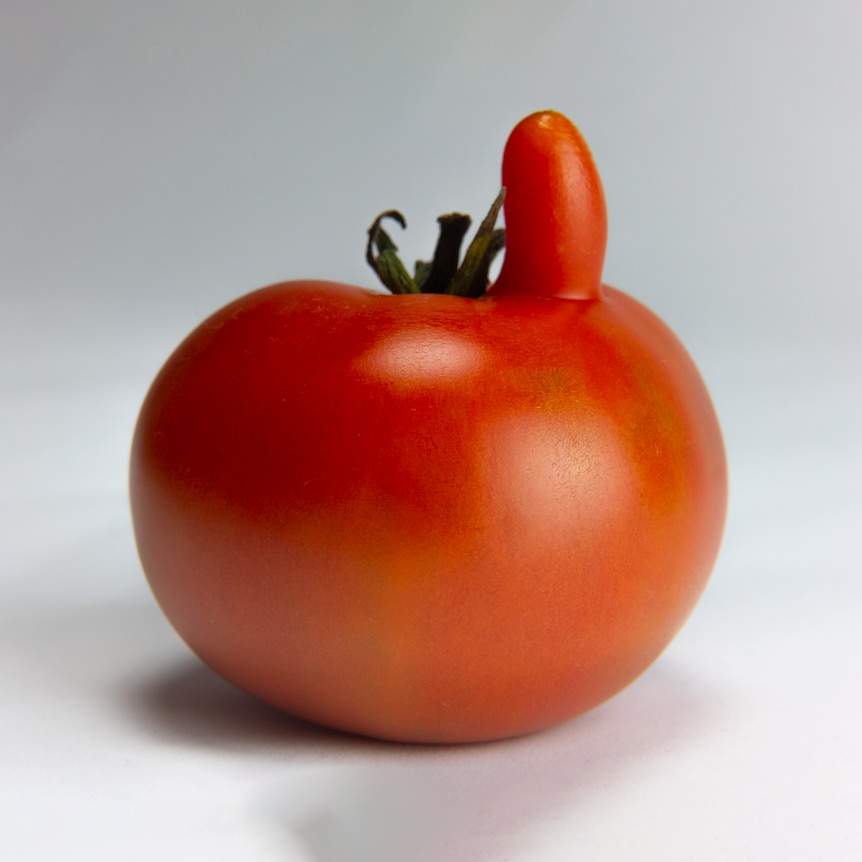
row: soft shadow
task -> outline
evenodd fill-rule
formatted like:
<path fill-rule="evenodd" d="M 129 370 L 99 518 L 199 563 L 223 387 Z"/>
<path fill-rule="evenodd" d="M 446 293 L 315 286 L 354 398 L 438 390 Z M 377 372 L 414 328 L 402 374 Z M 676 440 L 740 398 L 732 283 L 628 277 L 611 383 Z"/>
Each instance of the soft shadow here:
<path fill-rule="evenodd" d="M 255 782 L 250 800 L 252 823 L 282 843 L 285 859 L 305 858 L 311 862 L 470 862 L 518 857 L 516 852 L 556 818 L 577 820 L 599 798 L 628 781 L 648 781 L 650 770 L 662 768 L 662 761 L 693 743 L 715 717 L 716 705 L 708 689 L 668 656 L 613 701 L 560 727 L 520 739 L 470 746 L 415 746 L 380 742 L 325 729 L 283 714 L 227 684 L 191 655 L 152 603 L 143 595 L 139 601 L 71 607 L 31 607 L 30 613 L 0 614 L 0 641 L 67 700 L 116 712 L 134 734 L 142 732 L 160 743 L 242 758 Z"/>
<path fill-rule="evenodd" d="M 390 748 L 388 744 L 358 737 L 312 724 L 284 713 L 252 697 L 224 680 L 190 654 L 178 663 L 136 682 L 126 693 L 127 704 L 133 716 L 146 730 L 165 742 L 176 745 L 205 747 L 220 752 L 246 753 L 257 750 L 265 750 L 286 759 L 313 760 L 324 751 L 368 751 L 375 748 Z"/>
<path fill-rule="evenodd" d="M 313 862 L 438 862 L 475 862 L 511 857 L 546 825 L 562 817 L 577 821 L 579 808 L 605 794 L 612 800 L 614 788 L 658 767 L 680 747 L 688 745 L 711 714 L 706 694 L 679 669 L 668 663 L 655 668 L 613 702 L 557 728 L 519 739 L 473 746 L 401 748 L 397 757 L 381 757 L 304 778 L 302 788 L 290 781 L 268 788 L 260 803 L 261 813 L 294 844 L 299 837 Z"/>

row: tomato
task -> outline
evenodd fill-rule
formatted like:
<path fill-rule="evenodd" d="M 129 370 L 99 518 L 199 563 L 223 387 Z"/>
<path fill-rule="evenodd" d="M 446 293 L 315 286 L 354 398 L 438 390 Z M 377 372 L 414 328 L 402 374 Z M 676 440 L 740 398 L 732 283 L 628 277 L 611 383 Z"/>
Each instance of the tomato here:
<path fill-rule="evenodd" d="M 476 295 L 502 234 L 484 226 L 454 278 L 451 245 L 414 279 L 402 272 L 390 238 L 374 223 L 368 256 L 399 294 L 319 281 L 289 281 L 249 293 L 216 312 L 187 337 L 159 372 L 142 406 L 132 446 L 130 480 L 133 523 L 143 570 L 164 613 L 194 652 L 224 678 L 291 714 L 347 731 L 391 740 L 437 742 L 488 740 L 535 731 L 588 710 L 623 689 L 656 659 L 687 618 L 704 588 L 719 549 L 727 500 L 726 464 L 719 424 L 701 377 L 681 343 L 657 317 L 635 299 L 600 282 L 606 234 L 605 206 L 597 171 L 578 130 L 562 115 L 543 111 L 520 122 L 504 153 L 506 252 L 499 278 L 484 294 Z M 441 247 L 447 230 L 459 243 L 466 224 L 458 215 L 441 222 Z M 421 290 L 443 272 L 461 295 Z"/>

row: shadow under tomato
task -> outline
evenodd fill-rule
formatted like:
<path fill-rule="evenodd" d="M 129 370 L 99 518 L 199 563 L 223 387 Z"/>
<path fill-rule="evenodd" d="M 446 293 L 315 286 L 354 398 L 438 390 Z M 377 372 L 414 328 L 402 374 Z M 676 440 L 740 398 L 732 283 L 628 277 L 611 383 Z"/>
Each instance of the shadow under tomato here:
<path fill-rule="evenodd" d="M 137 683 L 128 693 L 128 706 L 145 728 L 166 742 L 186 746 L 191 745 L 205 747 L 222 752 L 245 752 L 258 749 L 267 749 L 287 759 L 313 762 L 322 754 L 337 750 L 345 753 L 351 749 L 367 753 L 375 747 L 386 748 L 389 744 L 355 736 L 312 724 L 271 707 L 225 681 L 192 656 Z"/>
<path fill-rule="evenodd" d="M 76 607 L 34 606 L 29 613 L 0 614 L 0 640 L 39 677 L 88 709 L 117 710 L 129 726 L 164 744 L 212 751 L 217 756 L 248 764 L 242 768 L 252 781 L 248 803 L 253 823 L 283 846 L 284 859 L 311 862 L 479 862 L 503 857 L 531 859 L 529 845 L 556 817 L 576 822 L 587 806 L 622 782 L 642 780 L 710 724 L 716 707 L 706 688 L 668 655 L 610 703 L 563 725 L 527 737 L 486 744 L 454 746 L 423 746 L 380 742 L 312 725 L 269 707 L 222 680 L 187 651 L 148 596 L 137 600 Z"/>
<path fill-rule="evenodd" d="M 301 841 L 313 862 L 432 862 L 476 862 L 499 859 L 536 859 L 529 846 L 547 825 L 561 818 L 577 823 L 580 810 L 623 783 L 644 775 L 644 779 L 678 748 L 687 745 L 710 713 L 704 692 L 669 662 L 654 669 L 615 700 L 559 727 L 525 737 L 487 744 L 460 746 L 400 746 L 384 755 L 381 751 L 359 763 L 347 757 L 340 766 L 302 777 L 302 789 L 290 780 L 267 787 L 258 802 L 260 813 L 292 842 Z"/>
<path fill-rule="evenodd" d="M 125 705 L 145 730 L 168 744 L 208 748 L 222 755 L 263 755 L 277 770 L 264 769 L 250 803 L 262 829 L 281 837 L 287 859 L 303 858 L 309 862 L 479 862 L 501 858 L 530 859 L 529 844 L 548 822 L 560 817 L 577 821 L 579 808 L 622 783 L 656 768 L 679 747 L 685 747 L 714 711 L 707 692 L 670 658 L 663 658 L 638 681 L 605 705 L 556 728 L 524 737 L 492 743 L 454 746 L 408 745 L 363 738 L 317 726 L 280 712 L 228 684 L 189 654 L 179 660 L 175 659 L 125 688 Z"/>

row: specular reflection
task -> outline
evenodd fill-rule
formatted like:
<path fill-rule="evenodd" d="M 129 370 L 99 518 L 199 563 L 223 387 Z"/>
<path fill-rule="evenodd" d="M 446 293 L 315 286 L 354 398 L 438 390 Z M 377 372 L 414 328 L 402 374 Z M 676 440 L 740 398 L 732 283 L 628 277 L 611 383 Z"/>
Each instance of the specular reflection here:
<path fill-rule="evenodd" d="M 485 360 L 484 350 L 480 345 L 459 335 L 429 326 L 414 326 L 391 335 L 374 343 L 373 347 L 355 361 L 354 367 L 363 377 L 383 380 L 400 384 L 426 386 L 445 381 L 465 381 L 480 371 Z"/>

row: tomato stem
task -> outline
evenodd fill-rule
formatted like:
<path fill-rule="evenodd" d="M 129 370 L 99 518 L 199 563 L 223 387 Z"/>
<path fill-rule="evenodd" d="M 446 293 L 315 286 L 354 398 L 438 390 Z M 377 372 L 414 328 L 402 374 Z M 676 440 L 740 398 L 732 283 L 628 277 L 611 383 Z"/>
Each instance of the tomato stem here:
<path fill-rule="evenodd" d="M 389 210 L 379 215 L 369 229 L 366 250 L 366 260 L 388 290 L 394 294 L 427 293 L 446 294 L 470 298 L 480 298 L 488 288 L 490 267 L 495 257 L 505 247 L 505 230 L 495 226 L 505 195 L 505 188 L 498 195 L 476 232 L 459 266 L 461 245 L 471 223 L 470 216 L 459 213 L 452 213 L 438 217 L 440 232 L 431 262 L 416 261 L 414 276 L 410 275 L 397 254 L 397 246 L 381 225 L 386 218 L 394 219 L 402 228 L 406 228 L 406 220 L 398 210 Z"/>
<path fill-rule="evenodd" d="M 454 213 L 438 217 L 440 231 L 432 262 L 416 261 L 414 277 L 422 293 L 444 293 L 458 270 L 462 242 L 472 222 L 470 216 L 458 213 Z"/>
<path fill-rule="evenodd" d="M 379 215 L 368 230 L 368 241 L 366 249 L 366 260 L 377 274 L 383 284 L 394 294 L 419 293 L 418 287 L 405 268 L 397 254 L 397 246 L 381 225 L 383 219 L 390 218 L 398 222 L 402 228 L 406 228 L 406 221 L 401 213 L 396 210 L 389 210 Z M 375 248 L 378 253 L 374 255 Z"/>
<path fill-rule="evenodd" d="M 476 298 L 483 296 L 488 287 L 490 266 L 498 252 L 505 247 L 505 229 L 495 229 L 496 222 L 505 197 L 506 191 L 504 187 L 499 193 L 469 246 L 462 263 L 452 280 L 448 292 L 454 295 Z"/>

